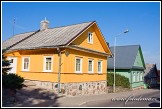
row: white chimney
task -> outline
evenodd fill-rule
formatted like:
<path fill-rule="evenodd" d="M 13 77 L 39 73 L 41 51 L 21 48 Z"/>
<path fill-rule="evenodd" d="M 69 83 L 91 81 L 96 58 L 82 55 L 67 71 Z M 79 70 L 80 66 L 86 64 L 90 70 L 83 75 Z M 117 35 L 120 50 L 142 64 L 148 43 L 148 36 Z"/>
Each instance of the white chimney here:
<path fill-rule="evenodd" d="M 41 21 L 40 24 L 40 30 L 43 30 L 48 29 L 49 25 L 49 21 L 46 20 L 46 18 L 45 16 L 45 20 Z"/>

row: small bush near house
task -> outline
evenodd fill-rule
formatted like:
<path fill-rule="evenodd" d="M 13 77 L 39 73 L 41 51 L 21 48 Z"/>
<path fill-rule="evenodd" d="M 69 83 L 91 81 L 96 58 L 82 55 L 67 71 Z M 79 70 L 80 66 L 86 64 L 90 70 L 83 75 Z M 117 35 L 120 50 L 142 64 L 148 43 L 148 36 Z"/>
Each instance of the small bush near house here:
<path fill-rule="evenodd" d="M 130 84 L 129 79 L 124 76 L 117 74 L 115 74 L 115 85 L 117 86 L 121 86 L 125 88 L 130 88 Z M 112 73 L 108 73 L 107 76 L 107 81 L 108 81 L 107 85 L 109 86 L 113 86 L 114 80 L 114 74 Z"/>
<path fill-rule="evenodd" d="M 16 74 L 3 74 L 2 77 L 2 85 L 4 88 L 8 88 L 13 90 L 20 89 L 22 88 L 23 84 L 21 84 L 25 81 L 24 80 L 21 76 L 19 76 Z"/>

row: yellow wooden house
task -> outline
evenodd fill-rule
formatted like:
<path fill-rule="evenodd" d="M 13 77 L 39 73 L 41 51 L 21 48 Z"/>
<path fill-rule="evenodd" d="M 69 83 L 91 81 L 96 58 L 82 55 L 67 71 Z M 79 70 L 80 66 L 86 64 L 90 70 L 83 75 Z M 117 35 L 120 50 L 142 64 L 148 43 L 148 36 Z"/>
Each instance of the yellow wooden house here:
<path fill-rule="evenodd" d="M 5 54 L 10 61 L 12 69 L 8 73 L 14 73 L 22 76 L 24 79 L 32 81 L 36 84 L 53 90 L 57 93 L 60 92 L 69 95 L 93 94 L 97 94 L 106 92 L 106 86 L 107 62 L 107 58 L 111 53 L 109 48 L 96 22 L 95 21 L 77 24 L 66 26 L 52 28 L 48 28 L 50 23 L 46 19 L 40 22 L 40 29 L 36 31 L 19 34 L 15 35 L 3 42 L 2 47 L 6 50 Z"/>

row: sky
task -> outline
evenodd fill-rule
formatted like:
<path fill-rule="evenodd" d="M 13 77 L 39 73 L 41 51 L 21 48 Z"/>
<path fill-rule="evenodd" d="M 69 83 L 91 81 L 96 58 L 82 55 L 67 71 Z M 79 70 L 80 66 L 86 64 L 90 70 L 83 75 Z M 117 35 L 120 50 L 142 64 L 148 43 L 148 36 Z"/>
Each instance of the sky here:
<path fill-rule="evenodd" d="M 103 35 L 110 46 L 114 46 L 114 42 L 115 38 L 118 34 L 122 32 L 127 29 L 130 31 L 128 33 L 124 33 L 117 37 L 116 44 L 117 46 L 130 45 L 135 45 L 139 44 L 141 46 L 145 62 L 146 63 L 156 64 L 158 69 L 160 69 L 161 48 L 160 47 L 161 41 L 160 43 L 161 36 L 160 38 L 161 33 L 160 29 L 161 27 L 160 22 L 161 24 L 160 3 L 162 2 L 1 2 L 2 17 L 1 22 L 1 28 L 2 41 L 4 41 L 16 34 L 38 30 L 40 27 L 40 22 L 46 18 L 50 23 L 50 28 L 75 24 L 79 23 L 92 21 L 96 21 Z M 15 18 L 14 33 L 13 30 L 13 22 Z"/>

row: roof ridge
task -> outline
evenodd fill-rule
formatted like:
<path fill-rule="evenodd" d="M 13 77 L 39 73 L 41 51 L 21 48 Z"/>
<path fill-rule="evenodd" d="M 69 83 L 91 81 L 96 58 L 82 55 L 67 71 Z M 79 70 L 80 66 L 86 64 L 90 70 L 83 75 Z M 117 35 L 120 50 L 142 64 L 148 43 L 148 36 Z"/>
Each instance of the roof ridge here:
<path fill-rule="evenodd" d="M 71 24 L 63 26 L 56 27 L 52 28 L 47 28 L 49 29 L 53 29 L 58 28 L 71 26 L 76 25 L 87 23 L 97 22 L 94 20 L 94 21 L 84 22 L 75 24 Z"/>
<path fill-rule="evenodd" d="M 96 22 L 94 19 L 93 21 L 85 22 L 74 24 L 73 24 L 62 26 L 51 28 L 47 28 L 49 29 L 53 29 L 57 28 L 66 27 L 70 26 L 77 25 L 85 23 Z M 9 39 L 15 37 L 17 35 L 24 34 L 32 32 L 37 32 L 35 31 L 28 31 L 30 32 L 25 32 L 17 34 L 14 35 L 7 39 L 2 42 L 4 42 Z"/>

